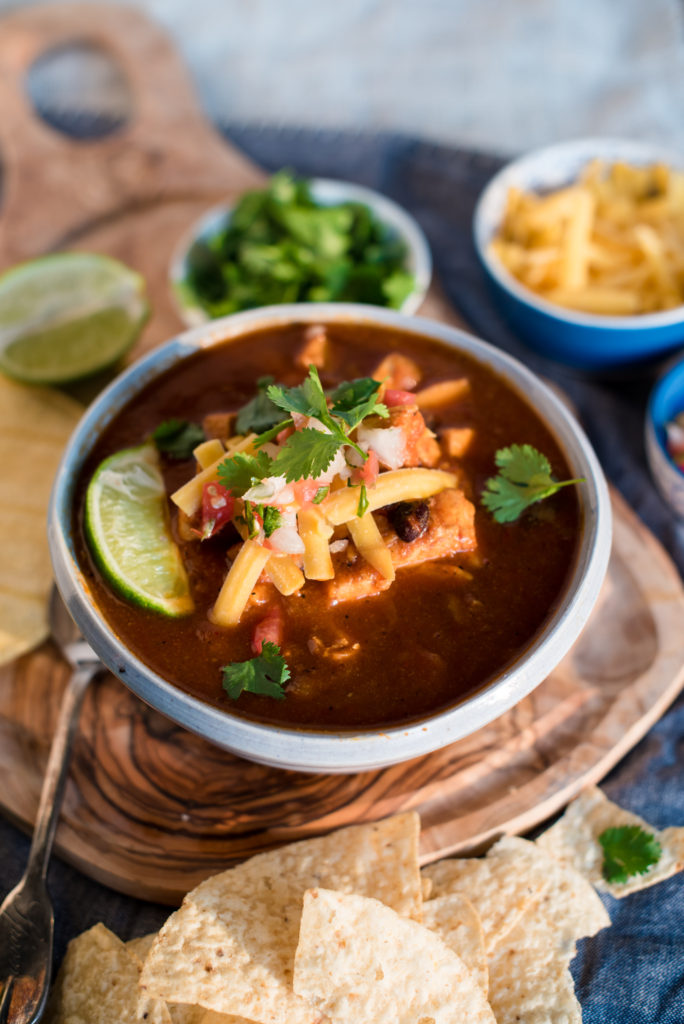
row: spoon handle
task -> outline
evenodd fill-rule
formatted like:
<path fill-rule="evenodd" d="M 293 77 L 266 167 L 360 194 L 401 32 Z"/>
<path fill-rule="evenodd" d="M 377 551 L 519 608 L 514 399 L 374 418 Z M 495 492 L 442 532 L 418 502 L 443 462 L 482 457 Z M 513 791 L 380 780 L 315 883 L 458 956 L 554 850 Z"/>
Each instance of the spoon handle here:
<path fill-rule="evenodd" d="M 91 662 L 77 667 L 73 672 L 63 696 L 56 729 L 48 758 L 26 871 L 26 876 L 38 873 L 41 878 L 45 877 L 61 803 L 61 799 L 68 770 L 72 743 L 85 690 L 94 676 L 103 667 L 98 663 Z"/>

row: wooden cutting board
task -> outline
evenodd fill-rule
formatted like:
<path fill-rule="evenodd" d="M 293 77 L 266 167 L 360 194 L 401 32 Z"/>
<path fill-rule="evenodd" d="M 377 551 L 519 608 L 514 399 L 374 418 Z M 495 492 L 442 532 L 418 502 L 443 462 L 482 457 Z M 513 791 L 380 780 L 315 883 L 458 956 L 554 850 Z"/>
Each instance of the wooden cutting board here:
<path fill-rule="evenodd" d="M 501 832 L 527 830 L 557 810 L 585 784 L 598 781 L 648 729 L 678 693 L 684 681 L 684 594 L 679 576 L 664 550 L 618 497 L 614 498 L 616 530 L 607 582 L 589 626 L 564 662 L 536 691 L 491 725 L 437 753 L 381 771 L 347 776 L 302 775 L 251 764 L 212 746 L 149 709 L 107 673 L 86 694 L 57 840 L 57 851 L 92 877 L 133 895 L 173 903 L 208 874 L 237 860 L 280 843 L 407 808 L 419 809 L 423 821 L 422 856 L 425 861 L 450 852 L 479 848 Z M 32 7 L 0 21 L 0 148 L 4 161 L 4 191 L 0 217 L 0 268 L 41 253 L 70 248 L 110 253 L 139 270 L 147 281 L 154 313 L 131 358 L 175 334 L 181 327 L 166 284 L 169 255 L 191 222 L 209 206 L 264 181 L 264 173 L 216 135 L 197 107 L 186 73 L 165 36 L 137 11 L 100 5 Z M 0 809 L 27 830 L 34 820 L 47 752 L 68 670 L 50 641 L 0 672 Z M 118 133 L 95 142 L 71 141 L 39 121 L 22 88 L 28 69 L 41 53 L 75 41 L 91 44 L 114 56 L 127 77 L 134 103 L 134 118 Z M 435 284 L 420 313 L 459 323 Z"/>

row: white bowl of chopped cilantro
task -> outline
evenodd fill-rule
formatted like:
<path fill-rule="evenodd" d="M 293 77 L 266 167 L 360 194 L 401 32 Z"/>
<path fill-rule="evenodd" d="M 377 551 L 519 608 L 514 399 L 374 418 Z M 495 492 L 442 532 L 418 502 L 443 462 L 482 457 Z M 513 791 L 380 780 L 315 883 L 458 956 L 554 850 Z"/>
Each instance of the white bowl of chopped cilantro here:
<path fill-rule="evenodd" d="M 416 220 L 392 200 L 363 186 L 329 179 L 299 179 L 282 170 L 272 177 L 265 188 L 246 192 L 235 205 L 221 204 L 207 211 L 183 237 L 171 261 L 170 282 L 179 313 L 189 328 L 229 314 L 269 305 L 298 302 L 357 302 L 395 309 L 407 314 L 415 313 L 423 301 L 431 280 L 432 262 L 427 240 Z"/>

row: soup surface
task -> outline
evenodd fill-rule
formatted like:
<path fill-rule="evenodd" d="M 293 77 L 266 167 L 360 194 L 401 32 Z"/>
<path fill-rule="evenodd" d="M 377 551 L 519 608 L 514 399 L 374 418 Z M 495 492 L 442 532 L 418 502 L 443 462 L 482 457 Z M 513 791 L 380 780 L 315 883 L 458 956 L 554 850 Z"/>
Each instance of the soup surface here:
<path fill-rule="evenodd" d="M 545 454 L 557 480 L 570 475 L 556 441 L 526 401 L 492 371 L 468 356 L 430 339 L 392 329 L 335 323 L 321 328 L 296 324 L 265 330 L 199 352 L 152 383 L 115 418 L 98 441 L 80 477 L 76 507 L 80 560 L 103 614 L 118 635 L 140 659 L 176 686 L 226 711 L 260 721 L 326 729 L 387 726 L 410 722 L 460 702 L 517 659 L 537 634 L 560 600 L 577 552 L 581 513 L 574 486 L 528 508 L 516 522 L 500 523 L 480 501 L 485 482 L 496 473 L 495 452 L 513 444 L 530 444 Z M 176 417 L 204 425 L 205 433 L 230 446 L 236 432 L 234 413 L 255 397 L 258 379 L 268 375 L 285 388 L 300 384 L 315 364 L 326 392 L 345 381 L 374 376 L 383 381 L 378 398 L 386 398 L 390 416 L 363 421 L 370 429 L 396 428 L 382 438 L 404 436 L 403 465 L 453 472 L 452 485 L 425 499 L 376 509 L 371 513 L 384 550 L 389 550 L 397 577 L 391 581 L 361 555 L 345 525 L 334 525 L 325 543 L 334 572 L 332 579 L 309 579 L 285 597 L 264 571 L 250 592 L 237 624 L 220 625 L 214 613 L 217 597 L 244 541 L 232 523 L 201 541 L 202 524 L 168 500 L 171 529 L 187 571 L 195 611 L 173 619 L 131 604 L 106 583 L 91 556 L 83 531 L 85 491 L 98 464 L 112 453 L 141 443 L 162 423 Z M 222 667 L 254 658 L 261 636 L 276 640 L 291 672 L 281 700 L 245 691 L 233 700 L 222 686 Z M 171 495 L 192 479 L 197 469 L 194 457 L 173 459 L 160 456 L 167 494 Z M 381 445 L 380 477 L 395 457 Z M 325 510 L 333 494 L 326 489 L 320 504 L 306 506 Z M 288 556 L 300 572 L 305 557 L 296 552 Z"/>

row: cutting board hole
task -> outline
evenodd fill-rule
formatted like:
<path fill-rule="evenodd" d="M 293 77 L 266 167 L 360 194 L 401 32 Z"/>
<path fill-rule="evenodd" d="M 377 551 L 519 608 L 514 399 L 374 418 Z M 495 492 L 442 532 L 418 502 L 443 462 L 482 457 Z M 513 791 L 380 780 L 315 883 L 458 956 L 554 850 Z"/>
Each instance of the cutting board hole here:
<path fill-rule="evenodd" d="M 27 92 L 37 115 L 52 128 L 74 139 L 87 140 L 100 139 L 120 131 L 130 119 L 133 108 L 132 95 L 127 79 L 113 57 L 106 51 L 89 43 L 75 42 L 48 50 L 35 61 L 28 71 L 26 83 Z"/>

